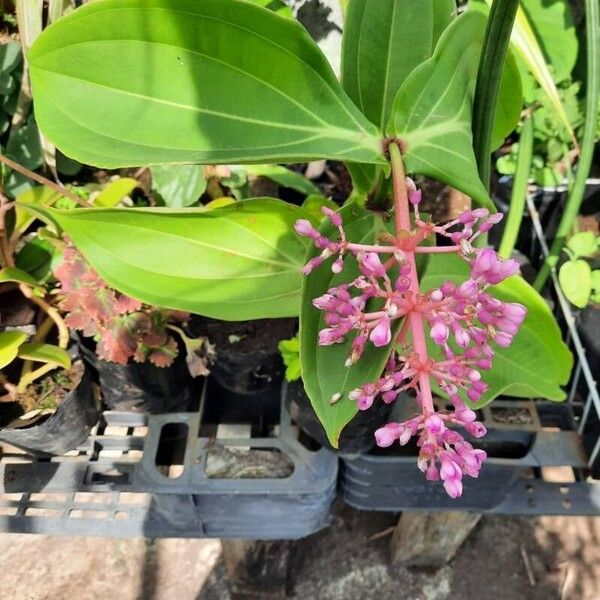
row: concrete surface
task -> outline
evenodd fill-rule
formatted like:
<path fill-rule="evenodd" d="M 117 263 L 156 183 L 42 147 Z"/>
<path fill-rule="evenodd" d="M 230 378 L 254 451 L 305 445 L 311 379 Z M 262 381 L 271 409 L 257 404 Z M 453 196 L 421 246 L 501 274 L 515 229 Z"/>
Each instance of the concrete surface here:
<path fill-rule="evenodd" d="M 289 596 L 298 600 L 481 600 L 600 600 L 600 518 L 543 518 L 534 520 L 521 518 L 484 517 L 452 563 L 440 569 L 409 569 L 390 566 L 388 552 L 394 516 L 385 514 L 363 513 L 338 505 L 332 528 L 293 544 Z M 0 536 L 0 600 L 229 600 L 224 572 L 220 559 L 220 543 L 216 540 L 128 540 L 81 538 L 66 538 L 8 534 Z"/>

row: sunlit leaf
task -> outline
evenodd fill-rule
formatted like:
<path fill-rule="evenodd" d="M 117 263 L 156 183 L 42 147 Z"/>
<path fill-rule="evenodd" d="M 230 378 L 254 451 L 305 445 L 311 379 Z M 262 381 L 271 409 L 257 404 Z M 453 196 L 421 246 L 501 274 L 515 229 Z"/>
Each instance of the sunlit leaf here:
<path fill-rule="evenodd" d="M 17 356 L 19 347 L 27 338 L 27 334 L 15 331 L 5 331 L 0 333 L 0 369 L 4 368 L 14 360 Z"/>
<path fill-rule="evenodd" d="M 107 0 L 82 7 L 44 30 L 29 53 L 37 120 L 42 130 L 66 155 L 86 163 L 104 167 L 118 167 L 162 163 L 252 163 L 289 162 L 326 158 L 385 164 L 380 145 L 380 135 L 344 93 L 325 57 L 300 24 L 244 0 Z"/>
<path fill-rule="evenodd" d="M 109 284 L 124 293 L 152 305 L 191 312 L 224 320 L 241 320 L 298 315 L 301 273 L 307 242 L 295 234 L 293 225 L 297 219 L 308 217 L 300 208 L 276 199 L 255 198 L 212 210 L 201 208 L 179 209 L 79 209 L 67 211 L 48 209 L 44 211 L 45 217 L 54 221 L 66 232 L 89 262 Z"/>

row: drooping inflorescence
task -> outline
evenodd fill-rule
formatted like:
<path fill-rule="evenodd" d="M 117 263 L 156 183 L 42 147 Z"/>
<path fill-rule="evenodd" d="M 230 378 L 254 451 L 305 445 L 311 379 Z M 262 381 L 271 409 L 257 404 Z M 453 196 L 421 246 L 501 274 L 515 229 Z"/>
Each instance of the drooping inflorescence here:
<path fill-rule="evenodd" d="M 309 237 L 321 252 L 302 269 L 306 275 L 329 259 L 334 258 L 331 268 L 334 273 L 340 273 L 349 256 L 358 263 L 360 275 L 353 280 L 333 287 L 320 297 L 313 300 L 314 306 L 325 313 L 324 320 L 327 326 L 319 333 L 319 345 L 340 344 L 353 335 L 346 367 L 359 361 L 368 342 L 377 347 L 390 346 L 390 357 L 380 378 L 350 392 L 348 397 L 356 402 L 359 410 L 367 410 L 378 398 L 385 403 L 394 402 L 404 392 L 414 392 L 421 413 L 402 423 L 389 423 L 375 432 L 376 444 L 386 448 L 397 441 L 403 445 L 415 437 L 419 452 L 417 464 L 428 480 L 442 480 L 447 493 L 454 498 L 462 495 L 462 476 L 477 477 L 487 454 L 466 441 L 460 430 L 475 438 L 483 437 L 487 431 L 465 401 L 478 402 L 487 389 L 481 373 L 491 369 L 495 346 L 508 348 L 525 317 L 526 308 L 519 304 L 502 302 L 491 295 L 488 288 L 519 272 L 519 264 L 513 260 L 501 260 L 491 248 L 475 249 L 472 242 L 503 218 L 482 208 L 467 211 L 454 220 L 442 226 L 422 220 L 418 208 L 421 194 L 407 177 L 408 198 L 414 210 L 414 226 L 411 232 L 397 232 L 396 238 L 384 240 L 387 245 L 354 244 L 347 239 L 340 214 L 323 207 L 323 213 L 338 231 L 337 239 L 326 238 L 307 220 L 297 220 L 295 227 L 298 234 Z M 420 290 L 414 258 L 418 253 L 454 252 L 470 265 L 470 277 L 462 282 L 447 281 L 437 289 Z M 436 410 L 431 391 L 432 381 L 448 396 L 453 410 Z M 434 234 L 447 239 L 451 246 L 419 246 L 421 242 Z M 439 350 L 434 357 L 428 355 L 424 339 L 426 332 Z"/>

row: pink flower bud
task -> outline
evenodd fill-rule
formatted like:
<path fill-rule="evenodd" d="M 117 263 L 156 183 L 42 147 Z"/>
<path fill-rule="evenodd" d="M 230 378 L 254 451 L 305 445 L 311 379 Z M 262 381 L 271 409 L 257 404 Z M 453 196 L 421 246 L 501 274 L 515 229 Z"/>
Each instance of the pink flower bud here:
<path fill-rule="evenodd" d="M 388 424 L 380 428 L 375 431 L 375 436 L 376 442 L 379 447 L 388 447 L 392 445 L 398 438 L 399 432 L 399 427 L 395 424 Z"/>
<path fill-rule="evenodd" d="M 501 331 L 496 334 L 494 338 L 494 342 L 499 346 L 503 348 L 507 348 L 511 345 L 513 340 L 513 336 L 505 332 Z"/>
<path fill-rule="evenodd" d="M 417 206 L 421 201 L 422 197 L 422 193 L 421 190 L 415 190 L 417 191 L 413 191 L 409 192 L 409 201 L 413 206 Z"/>
<path fill-rule="evenodd" d="M 386 317 L 382 317 L 379 321 L 377 325 L 372 330 L 369 338 L 373 343 L 377 347 L 381 347 L 385 346 L 390 343 L 391 339 L 390 319 Z"/>
<path fill-rule="evenodd" d="M 312 259 L 303 267 L 302 272 L 305 275 L 309 275 L 314 269 L 319 267 L 322 264 L 323 260 L 321 257 L 316 257 Z"/>
<path fill-rule="evenodd" d="M 449 335 L 449 329 L 444 323 L 440 321 L 436 321 L 432 326 L 430 331 L 430 335 L 433 341 L 438 345 L 443 345 L 447 342 Z"/>
<path fill-rule="evenodd" d="M 331 269 L 333 273 L 338 274 L 343 270 L 344 265 L 344 261 L 342 257 L 339 257 L 332 265 Z"/>
<path fill-rule="evenodd" d="M 439 435 L 444 431 L 445 427 L 443 420 L 440 416 L 436 414 L 431 414 L 425 422 L 425 427 L 430 434 L 435 435 Z"/>
<path fill-rule="evenodd" d="M 437 289 L 431 292 L 430 295 L 431 300 L 437 302 L 441 301 L 445 298 L 441 290 Z"/>
<path fill-rule="evenodd" d="M 326 216 L 335 227 L 341 227 L 342 223 L 342 218 L 338 213 L 327 207 L 322 207 L 321 209 L 323 214 Z"/>
<path fill-rule="evenodd" d="M 473 209 L 472 214 L 475 219 L 479 219 L 484 218 L 488 216 L 489 212 L 487 209 L 483 208 L 478 208 L 474 210 Z"/>
<path fill-rule="evenodd" d="M 468 210 L 459 215 L 458 220 L 460 223 L 465 224 L 469 224 L 475 221 L 475 218 L 472 211 Z"/>
<path fill-rule="evenodd" d="M 470 423 L 466 423 L 465 428 L 469 434 L 476 438 L 480 438 L 484 436 L 487 432 L 486 427 L 481 423 L 477 421 Z"/>
<path fill-rule="evenodd" d="M 367 252 L 362 256 L 362 260 L 360 262 L 360 267 L 363 274 L 367 276 L 382 277 L 387 273 L 377 253 L 371 252 Z"/>
<path fill-rule="evenodd" d="M 459 479 L 452 479 L 444 481 L 444 487 L 449 496 L 454 499 L 459 497 L 462 495 L 463 487 L 462 481 Z"/>
<path fill-rule="evenodd" d="M 312 225 L 307 219 L 300 219 L 295 222 L 294 227 L 295 231 L 300 235 L 310 237 L 316 239 L 320 237 L 320 234 Z"/>

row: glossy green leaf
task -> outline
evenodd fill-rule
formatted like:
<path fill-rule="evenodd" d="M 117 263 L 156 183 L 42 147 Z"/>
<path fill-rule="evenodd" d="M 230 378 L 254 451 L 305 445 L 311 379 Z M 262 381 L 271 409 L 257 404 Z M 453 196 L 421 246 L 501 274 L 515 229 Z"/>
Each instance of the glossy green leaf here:
<path fill-rule="evenodd" d="M 559 280 L 560 286 L 566 298 L 574 305 L 579 308 L 584 308 L 588 304 L 592 290 L 592 271 L 590 266 L 585 260 L 574 260 L 565 262 L 559 269 Z"/>
<path fill-rule="evenodd" d="M 162 163 L 252 163 L 289 162 L 326 158 L 385 164 L 380 145 L 380 135 L 344 93 L 325 57 L 299 23 L 242 0 L 104 0 L 81 8 L 47 28 L 30 51 L 29 57 L 37 120 L 43 132 L 68 156 L 103 168 Z"/>
<path fill-rule="evenodd" d="M 345 90 L 355 103 L 370 120 L 384 130 L 390 115 L 395 96 L 408 75 L 417 67 L 432 56 L 438 39 L 454 17 L 456 6 L 455 0 L 393 0 L 385 2 L 381 0 L 352 0 L 348 7 L 344 26 L 342 56 L 342 83 Z"/>
<path fill-rule="evenodd" d="M 14 228 L 14 232 L 19 235 L 23 234 L 35 219 L 35 215 L 23 205 L 46 206 L 53 206 L 62 196 L 57 191 L 45 186 L 39 186 L 27 190 L 18 196 L 16 210 L 16 219 Z"/>
<path fill-rule="evenodd" d="M 111 286 L 126 294 L 152 305 L 191 312 L 223 320 L 243 320 L 274 317 L 298 316 L 301 273 L 307 242 L 295 234 L 292 226 L 298 218 L 308 218 L 300 208 L 276 199 L 257 198 L 214 209 L 79 209 L 68 211 L 45 209 L 46 217 L 55 221 L 70 237 L 89 262 Z"/>
<path fill-rule="evenodd" d="M 496 348 L 492 371 L 483 373 L 483 378 L 489 385 L 489 389 L 477 406 L 483 406 L 501 394 L 520 397 L 537 397 L 560 402 L 566 396 L 561 387 L 568 382 L 573 362 L 572 355 L 562 340 L 560 330 L 548 306 L 541 296 L 519 276 L 515 276 L 492 288 L 493 295 L 503 301 L 521 303 L 527 307 L 528 312 L 519 332 L 509 349 Z M 462 282 L 469 276 L 469 269 L 466 263 L 454 255 L 433 255 L 420 287 L 424 290 L 436 288 L 447 281 Z M 435 346 L 429 345 L 434 356 Z"/>
<path fill-rule="evenodd" d="M 68 370 L 71 365 L 71 360 L 67 351 L 57 346 L 43 343 L 24 343 L 19 347 L 18 356 L 23 359 L 32 361 L 59 365 Z"/>
<path fill-rule="evenodd" d="M 197 165 L 158 165 L 151 168 L 152 178 L 152 189 L 159 194 L 165 205 L 171 208 L 178 208 L 187 207 L 197 203 L 207 187 L 207 182 L 204 176 L 203 169 Z"/>
<path fill-rule="evenodd" d="M 29 274 L 36 282 L 43 283 L 51 277 L 53 262 L 60 259 L 60 251 L 48 240 L 35 236 L 24 244 L 17 253 L 15 257 L 15 264 L 17 268 Z"/>
<path fill-rule="evenodd" d="M 441 37 L 432 58 L 415 70 L 403 84 L 396 98 L 388 134 L 399 138 L 407 171 L 431 177 L 462 191 L 484 206 L 494 208 L 479 177 L 472 145 L 471 119 L 473 95 L 485 27 L 485 18 L 477 12 L 467 12 L 456 19 Z"/>
<path fill-rule="evenodd" d="M 0 333 L 0 369 L 4 368 L 14 360 L 18 355 L 19 346 L 28 338 L 27 334 L 15 331 L 5 331 Z"/>
<path fill-rule="evenodd" d="M 138 186 L 138 182 L 136 179 L 123 177 L 112 181 L 106 186 L 94 200 L 94 206 L 98 207 L 109 208 L 117 206 L 125 197 L 129 196 L 134 189 Z"/>
<path fill-rule="evenodd" d="M 26 272 L 18 268 L 12 267 L 7 267 L 0 270 L 0 283 L 12 282 L 15 283 L 23 283 L 30 286 L 36 287 L 40 287 L 39 283 L 32 277 Z"/>
<path fill-rule="evenodd" d="M 315 194 L 320 194 L 320 190 L 308 179 L 301 174 L 279 165 L 248 165 L 246 169 L 248 173 L 257 177 L 265 177 L 275 182 L 281 186 L 293 189 L 306 195 Z"/>
<path fill-rule="evenodd" d="M 0 73 L 11 73 L 21 64 L 22 58 L 21 45 L 15 41 L 10 41 L 12 42 L 5 43 L 0 46 Z"/>
<path fill-rule="evenodd" d="M 348 398 L 349 392 L 380 375 L 392 347 L 378 348 L 368 344 L 360 361 L 349 368 L 344 365 L 349 354 L 352 338 L 341 344 L 322 346 L 318 344 L 318 332 L 327 326 L 324 322 L 324 313 L 313 306 L 312 301 L 323 294 L 330 288 L 343 282 L 353 280 L 359 273 L 356 261 L 347 258 L 342 272 L 335 276 L 330 269 L 333 258 L 304 278 L 300 316 L 300 360 L 302 367 L 304 387 L 332 445 L 337 448 L 339 436 L 343 428 L 357 414 L 356 402 Z M 386 226 L 382 218 L 352 202 L 341 209 L 347 237 L 356 243 L 374 243 L 379 233 L 386 231 Z M 325 235 L 334 235 L 334 229 L 328 220 L 320 227 Z M 341 394 L 340 400 L 332 404 L 331 400 L 335 394 Z M 319 251 L 310 249 L 307 260 Z"/>

